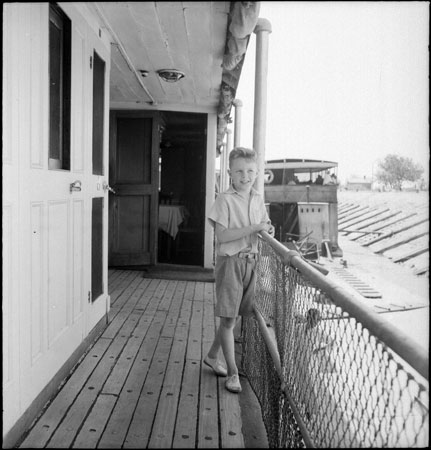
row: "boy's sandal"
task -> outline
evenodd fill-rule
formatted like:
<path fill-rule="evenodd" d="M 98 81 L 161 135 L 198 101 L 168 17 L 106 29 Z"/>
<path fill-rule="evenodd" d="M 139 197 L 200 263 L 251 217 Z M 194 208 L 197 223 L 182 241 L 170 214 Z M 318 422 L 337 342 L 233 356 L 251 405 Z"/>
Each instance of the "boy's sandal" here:
<path fill-rule="evenodd" d="M 227 369 L 220 363 L 218 359 L 212 359 L 207 356 L 206 356 L 204 360 L 204 363 L 210 367 L 214 371 L 216 375 L 225 377 L 226 375 L 227 377 Z"/>
<path fill-rule="evenodd" d="M 234 374 L 225 381 L 225 386 L 227 390 L 234 393 L 238 393 L 242 391 L 241 385 L 240 383 L 238 374 Z"/>

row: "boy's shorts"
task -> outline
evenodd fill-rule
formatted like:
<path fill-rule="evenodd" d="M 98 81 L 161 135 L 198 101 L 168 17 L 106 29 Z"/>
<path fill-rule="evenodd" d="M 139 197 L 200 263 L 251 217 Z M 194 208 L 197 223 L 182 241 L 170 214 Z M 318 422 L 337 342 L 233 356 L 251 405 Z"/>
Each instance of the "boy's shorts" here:
<path fill-rule="evenodd" d="M 255 269 L 257 259 L 248 259 L 235 256 L 217 256 L 215 268 L 215 277 L 216 297 L 217 301 L 215 311 L 215 316 L 234 318 L 240 315 L 245 316 L 252 314 L 255 292 L 256 276 Z"/>

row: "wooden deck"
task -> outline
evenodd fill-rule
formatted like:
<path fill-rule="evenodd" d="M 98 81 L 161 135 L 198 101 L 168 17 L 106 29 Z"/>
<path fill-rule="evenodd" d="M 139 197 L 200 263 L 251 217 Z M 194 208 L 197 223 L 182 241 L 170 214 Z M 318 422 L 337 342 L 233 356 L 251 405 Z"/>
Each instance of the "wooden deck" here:
<path fill-rule="evenodd" d="M 244 448 L 239 395 L 230 393 L 224 387 L 224 378 L 217 378 L 202 361 L 212 342 L 217 320 L 214 316 L 214 283 L 143 278 L 140 271 L 109 270 L 109 290 L 111 297 L 111 307 L 108 326 L 83 357 L 21 443 L 20 448 L 150 448 L 154 447 L 175 448 Z"/>

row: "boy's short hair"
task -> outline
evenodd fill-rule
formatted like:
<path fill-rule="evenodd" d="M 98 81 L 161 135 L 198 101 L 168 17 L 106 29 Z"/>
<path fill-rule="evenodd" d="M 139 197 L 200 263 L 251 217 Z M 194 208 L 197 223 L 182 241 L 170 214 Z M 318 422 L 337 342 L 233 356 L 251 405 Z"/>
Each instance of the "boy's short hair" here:
<path fill-rule="evenodd" d="M 257 162 L 257 155 L 255 150 L 243 147 L 236 147 L 230 152 L 229 157 L 229 168 L 235 159 L 242 158 L 255 162 Z"/>

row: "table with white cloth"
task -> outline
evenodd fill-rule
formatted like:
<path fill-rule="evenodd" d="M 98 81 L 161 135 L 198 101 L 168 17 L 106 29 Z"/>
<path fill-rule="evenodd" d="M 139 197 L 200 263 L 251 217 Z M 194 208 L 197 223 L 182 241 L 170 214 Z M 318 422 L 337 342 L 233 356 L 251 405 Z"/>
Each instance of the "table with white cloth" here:
<path fill-rule="evenodd" d="M 178 231 L 179 225 L 184 221 L 186 214 L 184 206 L 180 205 L 159 205 L 159 228 L 167 233 L 174 239 L 176 238 Z"/>

